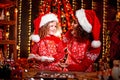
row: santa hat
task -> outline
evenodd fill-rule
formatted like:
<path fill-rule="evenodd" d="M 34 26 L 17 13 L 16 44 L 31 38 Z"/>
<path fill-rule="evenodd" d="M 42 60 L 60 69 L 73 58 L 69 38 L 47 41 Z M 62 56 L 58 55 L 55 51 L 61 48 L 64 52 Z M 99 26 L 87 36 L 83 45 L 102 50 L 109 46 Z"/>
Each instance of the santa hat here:
<path fill-rule="evenodd" d="M 48 13 L 46 14 L 42 14 L 37 17 L 34 21 L 34 33 L 30 36 L 31 40 L 35 42 L 39 42 L 40 40 L 40 38 L 38 34 L 39 32 L 39 28 L 40 28 L 44 25 L 51 21 L 54 21 L 58 22 L 58 19 L 56 15 L 52 13 Z"/>
<path fill-rule="evenodd" d="M 84 30 L 89 33 L 92 33 L 93 37 L 94 40 L 92 41 L 91 45 L 93 48 L 97 48 L 101 46 L 101 43 L 99 39 L 100 34 L 100 30 L 101 26 L 99 21 L 94 11 L 92 10 L 87 10 L 81 9 L 76 11 L 75 15 L 77 18 L 79 23 Z"/>

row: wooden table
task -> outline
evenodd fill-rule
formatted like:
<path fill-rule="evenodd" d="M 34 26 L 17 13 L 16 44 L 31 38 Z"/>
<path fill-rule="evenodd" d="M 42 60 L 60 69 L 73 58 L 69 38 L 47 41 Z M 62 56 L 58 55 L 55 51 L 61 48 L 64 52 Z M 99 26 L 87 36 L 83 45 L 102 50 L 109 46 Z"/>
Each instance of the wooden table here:
<path fill-rule="evenodd" d="M 26 70 L 23 74 L 23 76 L 24 80 L 25 80 L 33 78 L 36 80 L 39 80 L 43 78 L 43 80 L 99 80 L 98 77 L 97 72 L 62 72 L 48 71 L 41 71 L 32 69 L 30 70 Z"/>

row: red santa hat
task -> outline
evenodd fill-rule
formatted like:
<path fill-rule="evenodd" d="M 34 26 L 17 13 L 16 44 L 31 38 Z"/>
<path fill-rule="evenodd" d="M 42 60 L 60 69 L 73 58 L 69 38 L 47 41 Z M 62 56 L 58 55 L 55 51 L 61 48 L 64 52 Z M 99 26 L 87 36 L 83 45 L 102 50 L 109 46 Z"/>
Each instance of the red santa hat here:
<path fill-rule="evenodd" d="M 99 21 L 94 11 L 93 10 L 89 10 L 79 9 L 81 10 L 77 10 L 75 14 L 75 15 L 77 18 L 79 23 L 84 30 L 89 33 L 92 33 L 93 37 L 94 40 L 92 41 L 91 45 L 93 48 L 97 48 L 101 46 L 101 43 L 99 39 L 100 35 L 100 30 L 101 26 Z"/>
<path fill-rule="evenodd" d="M 44 25 L 51 21 L 55 21 L 58 22 L 58 19 L 56 15 L 52 13 L 48 13 L 46 14 L 42 14 L 37 17 L 34 21 L 34 32 L 30 37 L 31 40 L 35 42 L 39 42 L 40 40 L 40 38 L 38 34 L 39 32 L 39 28 L 40 28 Z"/>

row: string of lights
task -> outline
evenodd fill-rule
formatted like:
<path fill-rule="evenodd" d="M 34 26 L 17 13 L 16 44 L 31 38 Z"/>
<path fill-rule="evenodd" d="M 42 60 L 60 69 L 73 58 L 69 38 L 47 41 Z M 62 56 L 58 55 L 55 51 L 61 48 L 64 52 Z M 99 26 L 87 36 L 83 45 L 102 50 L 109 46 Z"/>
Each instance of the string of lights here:
<path fill-rule="evenodd" d="M 96 8 L 96 2 L 93 0 L 92 1 L 92 10 L 95 10 Z"/>
<path fill-rule="evenodd" d="M 120 21 L 120 0 L 117 0 L 117 10 L 118 14 L 117 12 L 117 16 L 116 20 L 119 21 Z"/>
<path fill-rule="evenodd" d="M 85 0 L 81 0 L 81 8 L 84 8 L 84 4 L 83 1 Z"/>
<path fill-rule="evenodd" d="M 9 39 L 9 32 L 10 28 L 9 30 L 10 25 L 7 25 L 7 32 L 6 30 L 5 36 L 6 40 Z M 8 44 L 4 47 L 7 47 L 7 49 L 5 53 L 6 57 L 7 58 L 8 58 L 10 53 L 9 50 L 9 44 Z M 9 22 L 10 20 L 10 12 L 8 10 L 6 13 L 6 18 Z"/>
<path fill-rule="evenodd" d="M 32 0 L 29 0 L 29 12 L 28 16 L 29 14 L 28 23 L 28 36 L 32 35 L 31 34 L 31 21 L 32 17 L 31 19 L 32 15 Z M 28 55 L 30 52 L 30 44 L 31 46 L 30 37 L 28 40 Z"/>
<path fill-rule="evenodd" d="M 18 53 L 17 51 L 18 55 L 17 54 L 19 60 L 20 57 L 20 53 L 21 49 L 20 50 L 21 42 L 21 26 L 22 22 L 21 24 L 21 19 L 22 13 L 21 15 L 22 11 L 22 0 L 19 0 L 18 9 L 19 12 L 18 17 L 18 35 L 17 33 L 18 37 L 17 40 L 18 38 L 18 45 L 17 43 L 18 47 L 17 46 Z"/>
<path fill-rule="evenodd" d="M 14 13 L 14 19 L 16 23 L 15 26 L 14 30 L 15 28 L 15 34 L 17 34 L 17 27 L 18 23 L 17 25 L 18 21 L 18 11 L 17 7 L 16 7 L 15 6 Z M 16 42 L 14 46 L 12 46 L 16 49 L 12 51 L 14 52 L 13 53 L 12 56 L 14 59 L 15 61 L 17 58 L 17 47 L 18 49 L 17 44 Z M 15 36 L 15 40 L 17 41 L 17 36 Z M 17 3 L 16 5 L 17 6 Z"/>
<path fill-rule="evenodd" d="M 75 11 L 77 7 L 77 5 L 76 7 L 77 3 L 76 0 L 72 0 L 72 5 L 73 11 Z"/>
<path fill-rule="evenodd" d="M 103 48 L 102 52 L 102 56 L 103 58 L 105 54 L 106 44 L 106 25 L 107 27 L 106 22 L 106 13 L 107 15 L 106 9 L 107 5 L 106 7 L 107 1 L 108 0 L 103 0 L 103 27 L 102 31 L 103 37 L 103 44 L 102 42 L 103 45 L 102 50 Z"/>

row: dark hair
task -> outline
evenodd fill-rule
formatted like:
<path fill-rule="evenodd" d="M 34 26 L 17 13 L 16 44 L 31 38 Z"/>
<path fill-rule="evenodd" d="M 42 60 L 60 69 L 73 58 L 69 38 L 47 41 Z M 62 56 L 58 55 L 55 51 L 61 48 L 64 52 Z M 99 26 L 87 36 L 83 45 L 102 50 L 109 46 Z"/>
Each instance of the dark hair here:
<path fill-rule="evenodd" d="M 79 40 L 77 41 L 89 39 L 90 38 L 90 34 L 88 33 L 84 30 L 83 29 L 80 24 L 79 24 L 77 20 L 73 20 L 73 21 L 76 25 L 76 23 L 79 25 L 72 30 L 75 30 L 76 36 L 75 37 Z"/>
<path fill-rule="evenodd" d="M 82 38 L 83 39 L 88 39 L 89 37 L 89 33 L 87 33 L 87 32 L 83 30 L 83 29 L 80 25 L 76 27 L 77 36 Z"/>

